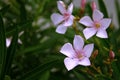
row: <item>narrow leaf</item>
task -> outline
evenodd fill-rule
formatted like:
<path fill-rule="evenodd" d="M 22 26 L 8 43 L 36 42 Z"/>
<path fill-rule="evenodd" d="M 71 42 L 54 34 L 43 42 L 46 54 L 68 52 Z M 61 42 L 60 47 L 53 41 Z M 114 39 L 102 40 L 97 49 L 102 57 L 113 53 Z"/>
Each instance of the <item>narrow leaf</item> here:
<path fill-rule="evenodd" d="M 108 17 L 107 9 L 103 0 L 98 0 L 99 7 L 102 12 L 103 12 L 104 16 L 104 17 Z"/>
<path fill-rule="evenodd" d="M 4 73 L 5 66 L 6 54 L 6 42 L 5 31 L 2 18 L 1 13 L 0 14 L 0 80 L 4 80 L 3 79 L 5 75 L 5 71 Z"/>
<path fill-rule="evenodd" d="M 5 73 L 9 75 L 10 70 L 13 59 L 16 51 L 18 39 L 18 31 L 16 26 L 16 32 L 15 32 L 10 46 L 7 51 L 8 55 L 7 53 L 6 64 L 6 66 Z"/>

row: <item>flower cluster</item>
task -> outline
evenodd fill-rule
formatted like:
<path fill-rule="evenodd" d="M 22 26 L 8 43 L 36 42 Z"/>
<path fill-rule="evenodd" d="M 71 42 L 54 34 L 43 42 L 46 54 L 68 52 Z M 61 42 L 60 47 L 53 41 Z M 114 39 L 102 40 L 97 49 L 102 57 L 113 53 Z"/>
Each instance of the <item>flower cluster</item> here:
<path fill-rule="evenodd" d="M 85 46 L 84 45 L 84 39 L 79 35 L 75 35 L 73 42 L 73 47 L 71 43 L 68 43 L 64 44 L 60 51 L 63 54 L 67 56 L 68 57 L 64 59 L 64 63 L 67 69 L 67 70 L 71 70 L 72 69 L 78 65 L 88 66 L 91 65 L 89 58 L 91 55 L 94 48 L 94 44 L 92 43 L 93 44 L 89 44 Z M 96 34 L 97 37 L 102 38 L 108 38 L 108 36 L 106 30 L 109 26 L 111 22 L 111 19 L 107 18 L 103 18 L 104 16 L 102 12 L 97 9 L 96 10 L 96 6 L 95 2 L 92 2 L 92 11 L 93 9 L 92 19 L 88 16 L 83 16 L 82 18 L 80 17 L 78 21 L 76 21 L 83 25 L 87 27 L 88 28 L 83 29 L 83 33 L 86 40 L 90 39 L 90 38 Z M 66 30 L 67 30 L 67 28 L 73 25 L 76 18 L 76 17 L 72 15 L 73 8 L 73 4 L 71 3 L 67 8 L 63 1 L 57 1 L 57 5 L 58 9 L 59 10 L 61 14 L 57 13 L 53 13 L 51 16 L 52 22 L 53 22 L 55 26 L 57 26 L 56 32 L 60 34 L 65 34 Z M 82 10 L 86 8 L 85 7 L 86 0 L 82 0 L 81 4 Z"/>

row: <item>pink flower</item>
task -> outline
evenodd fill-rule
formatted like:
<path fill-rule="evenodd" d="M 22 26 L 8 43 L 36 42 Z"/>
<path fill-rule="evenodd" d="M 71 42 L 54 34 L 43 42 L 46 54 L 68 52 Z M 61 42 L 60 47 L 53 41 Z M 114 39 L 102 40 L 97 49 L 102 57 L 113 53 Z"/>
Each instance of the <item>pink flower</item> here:
<path fill-rule="evenodd" d="M 73 47 L 71 43 L 68 43 L 64 44 L 60 51 L 61 53 L 67 56 L 64 60 L 64 63 L 68 71 L 72 69 L 78 65 L 90 66 L 89 65 L 91 64 L 89 58 L 90 57 L 94 47 L 94 44 L 89 44 L 84 47 L 82 46 L 84 46 L 84 42 L 82 37 L 78 35 L 75 35 L 73 43 Z"/>
<path fill-rule="evenodd" d="M 103 14 L 98 10 L 96 8 L 93 12 L 92 18 L 93 16 L 93 22 L 89 16 L 84 16 L 86 17 L 81 18 L 79 22 L 84 25 L 89 27 L 85 29 L 84 28 L 83 33 L 86 39 L 88 39 L 94 35 L 96 34 L 96 36 L 103 38 L 108 38 L 108 36 L 106 30 L 109 26 L 111 22 L 111 19 L 107 18 L 103 18 Z"/>
<path fill-rule="evenodd" d="M 57 27 L 56 32 L 62 34 L 64 34 L 66 32 L 67 28 L 68 27 L 72 25 L 73 24 L 74 16 L 72 14 L 73 8 L 73 4 L 71 3 L 68 7 L 68 8 L 67 10 L 65 4 L 61 1 L 57 1 L 57 5 L 58 9 L 59 10 L 61 14 L 57 13 L 53 13 L 51 16 L 51 18 L 55 26 L 56 24 Z"/>

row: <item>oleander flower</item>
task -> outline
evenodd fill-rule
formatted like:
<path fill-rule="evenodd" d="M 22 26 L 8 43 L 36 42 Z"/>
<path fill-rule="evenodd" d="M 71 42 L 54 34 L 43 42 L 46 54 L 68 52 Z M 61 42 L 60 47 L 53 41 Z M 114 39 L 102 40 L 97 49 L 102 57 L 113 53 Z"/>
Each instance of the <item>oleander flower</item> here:
<path fill-rule="evenodd" d="M 84 16 L 86 17 L 81 18 L 79 22 L 84 25 L 88 27 L 84 29 L 83 32 L 84 35 L 86 39 L 88 39 L 92 37 L 92 36 L 96 34 L 97 37 L 104 38 L 108 38 L 108 36 L 106 30 L 109 26 L 111 22 L 111 19 L 109 18 L 103 18 L 103 12 L 102 14 L 99 10 L 95 9 L 93 12 L 92 18 L 93 16 L 93 22 L 89 16 Z"/>
<path fill-rule="evenodd" d="M 64 60 L 65 67 L 66 67 L 68 71 L 72 69 L 78 65 L 89 66 L 91 64 L 89 58 L 90 57 L 94 47 L 94 44 L 89 44 L 85 46 L 84 47 L 84 42 L 82 37 L 78 35 L 75 35 L 73 43 L 73 47 L 71 43 L 68 43 L 64 44 L 60 51 L 61 53 L 67 56 Z"/>
<path fill-rule="evenodd" d="M 72 3 L 68 6 L 67 10 L 65 4 L 64 5 L 63 1 L 57 1 L 57 5 L 58 9 L 59 10 L 61 14 L 57 13 L 53 13 L 51 16 L 51 19 L 55 26 L 57 26 L 56 32 L 62 34 L 64 34 L 66 32 L 67 28 L 73 24 L 74 16 L 72 14 L 73 8 L 73 4 Z"/>

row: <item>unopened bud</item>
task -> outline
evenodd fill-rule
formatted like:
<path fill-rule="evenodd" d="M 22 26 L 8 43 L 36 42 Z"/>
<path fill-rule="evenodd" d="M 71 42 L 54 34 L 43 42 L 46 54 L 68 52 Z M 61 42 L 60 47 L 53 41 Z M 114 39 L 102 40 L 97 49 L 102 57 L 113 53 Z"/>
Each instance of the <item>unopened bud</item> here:
<path fill-rule="evenodd" d="M 95 59 L 98 54 L 98 50 L 95 50 L 92 55 L 91 58 Z"/>
<path fill-rule="evenodd" d="M 91 6 L 92 10 L 95 10 L 96 8 L 96 4 L 93 0 Z"/>
<path fill-rule="evenodd" d="M 109 56 L 110 60 L 113 60 L 115 56 L 115 53 L 111 50 L 110 49 Z"/>
<path fill-rule="evenodd" d="M 86 0 L 81 0 L 81 7 L 84 11 L 85 8 L 86 2 Z"/>

